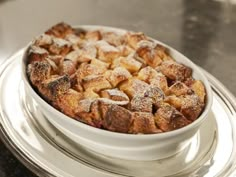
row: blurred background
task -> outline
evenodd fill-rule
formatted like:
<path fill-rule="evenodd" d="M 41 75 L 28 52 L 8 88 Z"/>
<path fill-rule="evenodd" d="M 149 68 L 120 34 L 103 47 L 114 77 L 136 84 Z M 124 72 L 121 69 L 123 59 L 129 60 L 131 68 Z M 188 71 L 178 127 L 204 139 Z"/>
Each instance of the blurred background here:
<path fill-rule="evenodd" d="M 178 50 L 198 65 L 210 73 L 223 83 L 235 96 L 236 94 L 236 0 L 150 0 L 146 1 L 142 0 L 66 0 L 42 0 L 38 1 L 32 0 L 0 0 L 0 65 L 11 55 L 18 50 L 22 48 L 37 35 L 43 32 L 54 24 L 63 21 L 72 25 L 90 24 L 93 25 L 103 25 L 124 28 L 129 30 L 140 31 L 169 45 Z M 13 177 L 17 176 L 22 177 L 33 177 L 34 175 L 15 159 L 0 141 L 0 177 Z"/>

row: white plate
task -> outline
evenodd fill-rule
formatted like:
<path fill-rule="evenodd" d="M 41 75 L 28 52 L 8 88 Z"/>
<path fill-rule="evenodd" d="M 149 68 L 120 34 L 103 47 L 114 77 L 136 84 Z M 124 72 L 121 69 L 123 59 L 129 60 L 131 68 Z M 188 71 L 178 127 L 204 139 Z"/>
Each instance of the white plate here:
<path fill-rule="evenodd" d="M 182 177 L 187 176 L 204 176 L 208 177 L 217 176 L 225 176 L 234 175 L 236 154 L 235 150 L 236 134 L 235 130 L 236 124 L 236 102 L 234 97 L 213 77 L 206 73 L 214 92 L 214 97 L 213 104 L 210 116 L 193 139 L 188 147 L 174 156 L 161 160 L 144 162 L 140 161 L 134 162 L 107 157 L 93 153 L 72 142 L 51 125 L 39 110 L 36 102 L 30 103 L 28 97 L 24 93 L 24 87 L 21 78 L 21 70 L 20 61 L 24 50 L 21 50 L 11 57 L 0 69 L 0 112 L 1 134 L 2 138 L 8 147 L 26 166 L 37 174 L 41 176 L 75 177 L 79 176 L 94 177 L 123 176 L 143 176 L 147 177 L 156 176 L 178 176 Z"/>

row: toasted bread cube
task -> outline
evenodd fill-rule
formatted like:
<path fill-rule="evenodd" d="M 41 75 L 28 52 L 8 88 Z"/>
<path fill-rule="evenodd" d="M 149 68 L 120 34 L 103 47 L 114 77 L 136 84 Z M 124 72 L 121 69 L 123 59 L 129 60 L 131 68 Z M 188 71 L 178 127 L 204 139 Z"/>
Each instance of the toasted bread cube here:
<path fill-rule="evenodd" d="M 115 46 L 119 46 L 123 44 L 125 41 L 125 39 L 123 35 L 113 32 L 103 32 L 102 35 L 102 39 L 104 40 L 111 45 Z"/>
<path fill-rule="evenodd" d="M 51 56 L 53 55 L 48 55 L 46 58 L 50 59 L 52 61 L 57 65 L 61 64 L 59 63 L 65 58 L 63 56 L 59 55 L 55 55 Z"/>
<path fill-rule="evenodd" d="M 66 35 L 74 33 L 74 32 L 73 28 L 69 25 L 62 22 L 63 23 L 59 23 L 52 27 L 44 33 L 46 34 L 54 36 L 60 38 L 64 38 Z"/>
<path fill-rule="evenodd" d="M 195 93 L 196 94 L 197 94 L 200 99 L 200 100 L 203 104 L 205 102 L 206 92 L 205 88 L 202 82 L 203 81 L 198 80 L 194 80 L 190 87 Z"/>
<path fill-rule="evenodd" d="M 143 95 L 144 93 L 150 86 L 146 83 L 137 79 L 133 78 L 132 78 L 128 80 L 123 83 L 119 86 L 121 90 L 127 94 L 130 98 L 134 97 L 136 95 Z"/>
<path fill-rule="evenodd" d="M 81 54 L 80 52 L 80 55 L 78 59 L 78 62 L 82 63 L 84 62 L 88 62 L 92 60 L 94 58 L 96 58 L 97 54 L 97 49 L 95 45 L 91 43 L 85 43 L 80 50 Z"/>
<path fill-rule="evenodd" d="M 27 70 L 29 71 L 27 71 L 31 82 L 36 85 L 41 83 L 43 81 L 49 78 L 50 76 L 51 71 L 51 67 L 49 63 L 45 61 L 41 61 L 43 62 L 35 62 L 31 64 L 29 64 Z"/>
<path fill-rule="evenodd" d="M 68 60 L 72 61 L 76 67 L 77 65 L 81 54 L 80 50 L 74 50 L 72 51 L 65 56 L 65 59 Z"/>
<path fill-rule="evenodd" d="M 138 44 L 141 40 L 145 40 L 148 38 L 141 32 L 136 32 L 138 33 L 130 32 L 126 34 L 127 38 L 127 41 L 128 45 L 134 49 L 137 49 Z"/>
<path fill-rule="evenodd" d="M 103 90 L 101 93 L 101 97 L 110 99 L 116 101 L 129 101 L 129 97 L 123 92 L 117 89 L 106 89 L 108 90 Z"/>
<path fill-rule="evenodd" d="M 45 48 L 49 48 L 47 47 L 52 44 L 53 40 L 52 36 L 45 34 L 43 34 L 41 35 L 35 39 L 34 44 L 37 46 Z"/>
<path fill-rule="evenodd" d="M 159 68 L 162 73 L 167 77 L 172 80 L 182 81 L 186 80 L 186 79 L 191 77 L 192 73 L 192 69 L 182 64 L 180 64 L 176 62 L 169 60 L 166 61 L 163 61 Z"/>
<path fill-rule="evenodd" d="M 135 53 L 135 51 L 130 47 L 126 45 L 121 45 L 117 47 L 120 52 L 120 55 L 124 57 L 126 57 L 132 53 Z"/>
<path fill-rule="evenodd" d="M 51 77 L 51 78 L 46 80 L 43 82 L 42 83 L 41 92 L 46 94 L 42 94 L 45 95 L 47 99 L 52 100 L 56 99 L 59 96 L 66 93 L 70 88 L 71 87 L 70 80 L 69 76 L 67 75 L 62 75 L 64 76 L 59 76 Z M 44 91 L 45 90 L 47 91 Z"/>
<path fill-rule="evenodd" d="M 69 89 L 66 93 L 59 96 L 56 100 L 56 104 L 62 112 L 69 116 L 74 118 L 76 117 L 75 110 L 77 110 L 79 105 L 79 101 L 83 98 L 83 94 L 76 91 L 72 89 Z"/>
<path fill-rule="evenodd" d="M 159 75 L 154 76 L 156 77 L 150 79 L 149 82 L 152 87 L 157 87 L 161 89 L 166 95 L 168 91 L 168 83 L 166 78 L 163 74 L 159 73 L 157 74 Z"/>
<path fill-rule="evenodd" d="M 56 55 L 60 55 L 64 56 L 70 52 L 72 45 L 71 47 L 71 43 L 63 39 L 57 38 L 53 38 L 53 42 L 52 45 L 50 45 L 48 49 L 51 54 Z"/>
<path fill-rule="evenodd" d="M 174 107 L 178 110 L 180 110 L 183 104 L 183 99 L 182 101 L 181 97 L 178 97 L 174 95 L 169 95 L 171 96 L 167 96 L 164 101 Z"/>
<path fill-rule="evenodd" d="M 151 113 L 153 109 L 153 102 L 152 98 L 139 96 L 134 96 L 131 101 L 130 106 L 131 111 L 144 112 L 149 112 Z"/>
<path fill-rule="evenodd" d="M 62 75 L 66 74 L 70 76 L 71 75 L 75 73 L 76 71 L 76 66 L 72 60 L 70 60 L 66 59 L 66 60 L 61 61 L 59 67 L 60 75 Z"/>
<path fill-rule="evenodd" d="M 156 107 L 160 107 L 159 106 L 163 101 L 165 97 L 165 95 L 163 91 L 158 87 L 151 87 L 147 89 L 144 93 L 144 97 L 147 97 L 152 99 L 153 103 Z"/>
<path fill-rule="evenodd" d="M 96 30 L 97 31 L 88 31 L 85 35 L 85 39 L 91 41 L 97 41 L 102 39 L 102 35 L 101 35 L 100 31 Z"/>
<path fill-rule="evenodd" d="M 88 98 L 92 99 L 99 98 L 99 95 L 98 94 L 94 92 L 92 88 L 90 90 L 90 88 L 84 91 L 84 98 Z"/>
<path fill-rule="evenodd" d="M 67 34 L 65 37 L 65 39 L 71 43 L 76 46 L 80 45 L 82 43 L 82 39 L 78 36 L 74 34 Z"/>
<path fill-rule="evenodd" d="M 132 115 L 130 111 L 120 106 L 116 105 L 110 105 L 108 108 L 107 112 L 104 118 L 103 123 L 104 128 L 105 128 L 111 131 L 123 133 L 128 133 L 130 127 L 132 123 Z"/>
<path fill-rule="evenodd" d="M 58 67 L 56 63 L 52 60 L 51 61 L 51 57 L 46 57 L 45 60 L 46 61 L 50 64 L 52 71 L 51 69 L 51 74 L 58 74 Z"/>
<path fill-rule="evenodd" d="M 84 63 L 82 63 L 79 67 L 76 73 L 78 82 L 81 82 L 84 77 L 91 75 L 99 75 L 103 74 L 106 70 L 105 68 L 102 68 L 98 66 L 90 64 Z"/>
<path fill-rule="evenodd" d="M 175 82 L 172 86 L 169 87 L 168 91 L 168 95 L 174 95 L 178 96 L 182 95 L 189 94 L 192 92 L 190 88 L 188 87 L 183 83 L 179 81 Z"/>
<path fill-rule="evenodd" d="M 112 85 L 114 87 L 115 87 L 120 83 L 123 81 L 124 81 L 132 77 L 132 76 L 129 72 L 129 71 L 122 67 L 118 67 L 113 70 L 114 71 L 108 70 L 105 74 L 105 76 Z"/>
<path fill-rule="evenodd" d="M 112 63 L 112 62 L 114 59 L 119 57 L 120 55 L 120 51 L 116 48 L 114 46 L 110 45 L 109 44 L 105 42 L 102 42 L 97 44 L 98 48 L 98 58 L 103 61 L 105 62 Z"/>
<path fill-rule="evenodd" d="M 132 112 L 132 117 L 133 121 L 132 125 L 129 130 L 129 133 L 138 134 L 147 134 L 158 133 L 162 132 L 161 130 L 156 127 L 153 114 L 152 113 L 142 112 L 134 112 L 133 114 Z"/>
<path fill-rule="evenodd" d="M 77 119 L 80 121 L 95 127 L 100 128 L 101 128 L 102 124 L 102 121 L 99 109 L 99 104 L 98 100 L 90 99 L 83 99 L 85 100 L 81 100 L 79 103 L 78 109 L 76 111 Z"/>
<path fill-rule="evenodd" d="M 121 67 L 120 61 L 122 57 L 117 57 L 119 58 L 115 58 L 112 62 L 110 68 L 113 69 L 118 68 L 116 67 Z"/>
<path fill-rule="evenodd" d="M 91 107 L 92 103 L 96 100 L 94 99 L 87 98 L 85 99 L 80 100 L 78 104 L 78 108 L 76 110 L 77 115 L 78 114 L 82 112 L 90 113 L 89 112 L 91 111 Z"/>
<path fill-rule="evenodd" d="M 137 78 L 143 81 L 150 83 L 150 80 L 155 78 L 158 77 L 158 72 L 156 70 L 149 66 L 142 68 L 139 72 Z"/>
<path fill-rule="evenodd" d="M 120 60 L 120 66 L 126 68 L 129 72 L 133 73 L 134 72 L 140 71 L 138 70 L 141 68 L 142 64 L 143 63 L 141 63 L 136 60 L 130 55 L 127 57 L 121 57 Z"/>
<path fill-rule="evenodd" d="M 155 118 L 154 118 L 156 123 L 161 130 L 164 131 L 164 132 L 173 130 L 178 129 L 187 125 L 191 123 L 192 122 L 185 118 L 185 116 L 178 111 L 173 107 L 166 103 L 164 104 L 162 104 L 160 108 L 159 108 L 155 114 Z"/>
<path fill-rule="evenodd" d="M 197 119 L 201 113 L 203 109 L 203 104 L 200 99 L 196 94 L 191 94 L 193 95 L 183 95 L 182 98 L 183 103 L 182 104 L 180 111 L 185 117 L 191 121 L 193 121 Z"/>
<path fill-rule="evenodd" d="M 136 52 L 137 56 L 142 58 L 145 62 L 145 63 L 154 68 L 161 64 L 162 63 L 162 59 L 161 56 L 160 56 L 158 51 L 153 48 L 152 48 L 148 46 L 142 46 L 138 48 Z"/>
<path fill-rule="evenodd" d="M 103 89 L 107 89 L 112 88 L 111 84 L 109 82 L 104 76 L 100 75 L 91 75 L 84 77 L 82 80 L 82 84 L 85 90 L 90 89 L 95 90 L 93 91 L 97 92 Z"/>
<path fill-rule="evenodd" d="M 90 63 L 91 64 L 104 69 L 105 70 L 109 68 L 109 64 L 97 59 L 93 58 Z"/>
<path fill-rule="evenodd" d="M 35 46 L 31 46 L 29 51 L 28 58 L 28 63 L 30 63 L 44 61 L 45 59 L 48 55 L 48 51 L 43 48 L 42 48 Z"/>

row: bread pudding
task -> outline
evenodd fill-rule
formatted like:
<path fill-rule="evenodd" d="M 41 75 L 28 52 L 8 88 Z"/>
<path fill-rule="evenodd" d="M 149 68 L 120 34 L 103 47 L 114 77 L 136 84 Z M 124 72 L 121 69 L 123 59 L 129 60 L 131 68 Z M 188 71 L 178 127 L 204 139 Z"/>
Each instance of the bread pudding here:
<path fill-rule="evenodd" d="M 169 54 L 168 49 L 146 36 L 140 32 L 127 32 L 123 34 L 110 31 L 99 30 L 87 31 L 76 29 L 65 23 L 59 23 L 48 30 L 33 41 L 27 53 L 27 72 L 28 78 L 32 86 L 42 98 L 55 108 L 73 119 L 98 128 L 120 133 L 139 134 L 151 134 L 171 131 L 186 126 L 197 119 L 204 109 L 206 102 L 206 92 L 203 82 L 192 77 L 192 69 L 181 63 L 176 62 L 174 58 Z"/>

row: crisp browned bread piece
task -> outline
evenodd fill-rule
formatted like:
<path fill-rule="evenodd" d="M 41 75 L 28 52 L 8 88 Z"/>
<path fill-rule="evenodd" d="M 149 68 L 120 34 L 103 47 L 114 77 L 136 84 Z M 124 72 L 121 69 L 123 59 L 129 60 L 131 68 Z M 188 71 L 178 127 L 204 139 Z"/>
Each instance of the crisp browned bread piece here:
<path fill-rule="evenodd" d="M 159 74 L 158 73 L 156 70 L 149 66 L 142 68 L 138 73 L 138 74 L 137 78 L 146 82 L 150 83 L 151 78 L 152 79 L 156 79 L 154 78 L 158 77 Z"/>
<path fill-rule="evenodd" d="M 102 61 L 95 58 L 93 58 L 90 63 L 91 64 L 96 66 L 104 70 L 104 71 L 108 69 L 110 65 L 110 64 L 107 63 Z"/>
<path fill-rule="evenodd" d="M 102 124 L 102 120 L 99 109 L 99 102 L 98 100 L 90 99 L 86 99 L 79 101 L 79 105 L 77 110 L 76 111 L 76 115 L 78 120 L 92 126 L 99 128 L 101 128 Z"/>
<path fill-rule="evenodd" d="M 173 107 L 168 104 L 164 103 L 166 104 L 162 104 L 160 108 L 159 108 L 155 114 L 155 121 L 159 128 L 163 131 L 169 131 L 177 129 L 185 126 L 192 122 L 190 121 L 183 116 L 185 115 L 182 114 Z"/>
<path fill-rule="evenodd" d="M 52 43 L 49 47 L 48 50 L 50 53 L 50 54 L 55 55 L 60 55 L 64 56 L 70 52 L 72 48 L 72 47 L 71 43 L 63 39 L 59 38 L 53 38 L 53 42 Z"/>
<path fill-rule="evenodd" d="M 141 69 L 142 63 L 139 62 L 133 58 L 132 54 L 126 57 L 121 57 L 120 59 L 120 63 L 119 63 L 121 67 L 123 67 L 127 69 L 128 71 L 132 73 L 135 72 L 139 71 L 140 67 Z"/>
<path fill-rule="evenodd" d="M 88 31 L 85 35 L 85 39 L 89 41 L 97 41 L 102 39 L 102 36 L 100 31 L 96 30 L 97 31 Z"/>
<path fill-rule="evenodd" d="M 152 99 L 153 104 L 157 107 L 159 107 L 159 106 L 163 101 L 165 97 L 165 95 L 163 91 L 158 87 L 151 87 L 147 89 L 144 93 L 144 97 L 147 97 Z"/>
<path fill-rule="evenodd" d="M 188 119 L 192 121 L 196 120 L 198 118 L 202 111 L 203 105 L 203 104 L 200 99 L 196 94 L 193 94 L 189 95 L 184 95 L 182 98 L 183 101 L 180 112 Z"/>
<path fill-rule="evenodd" d="M 115 47 L 111 45 L 104 41 L 103 42 L 99 42 L 97 43 L 98 53 L 98 58 L 103 61 L 110 63 L 116 58 L 118 58 L 120 55 L 120 51 Z"/>
<path fill-rule="evenodd" d="M 74 112 L 78 109 L 79 103 L 79 102 L 83 97 L 83 93 L 80 93 L 72 89 L 69 89 L 65 94 L 61 94 L 57 99 L 56 97 L 55 103 L 60 110 L 67 115 L 74 118 L 76 117 L 76 112 Z"/>
<path fill-rule="evenodd" d="M 178 110 L 180 110 L 183 104 L 183 99 L 180 97 L 178 97 L 174 95 L 169 95 L 171 96 L 167 96 L 164 101 L 167 103 L 168 103 L 174 107 Z"/>
<path fill-rule="evenodd" d="M 143 46 L 139 47 L 136 51 L 136 55 L 137 53 L 138 57 L 141 57 L 145 62 L 145 63 L 154 68 L 161 64 L 163 60 L 163 59 L 166 55 L 165 53 L 165 49 L 164 47 L 160 47 L 160 45 L 156 45 L 159 46 L 154 48 L 146 45 L 147 46 Z"/>
<path fill-rule="evenodd" d="M 133 115 L 132 116 L 133 122 L 129 130 L 129 133 L 137 134 L 141 133 L 146 134 L 158 133 L 162 132 L 161 130 L 156 127 L 153 114 L 152 113 L 142 112 L 135 112 L 131 114 Z"/>
<path fill-rule="evenodd" d="M 79 83 L 80 82 L 81 82 L 84 77 L 91 75 L 99 75 L 103 74 L 106 70 L 106 68 L 100 67 L 95 65 L 84 63 L 82 63 L 79 67 L 76 73 L 77 78 Z"/>
<path fill-rule="evenodd" d="M 99 95 L 99 94 L 94 91 L 93 88 L 90 88 L 84 91 L 84 98 L 88 98 L 93 99 L 101 97 Z"/>
<path fill-rule="evenodd" d="M 52 77 L 49 79 L 43 81 L 42 83 L 43 84 L 38 87 L 41 93 L 43 93 L 43 97 L 44 96 L 49 100 L 54 100 L 60 96 L 61 95 L 65 94 L 70 88 L 71 87 L 70 78 L 68 75 L 64 75 L 62 76 L 58 76 Z"/>
<path fill-rule="evenodd" d="M 50 64 L 46 61 L 39 62 L 37 61 L 27 66 L 27 70 L 28 70 L 27 72 L 29 76 L 30 81 L 35 85 L 37 86 L 39 84 L 43 81 L 50 78 L 51 68 Z"/>
<path fill-rule="evenodd" d="M 114 87 L 115 87 L 120 83 L 123 81 L 124 81 L 132 77 L 132 76 L 127 69 L 126 69 L 122 67 L 118 67 L 113 70 L 109 70 L 104 74 L 107 79 L 112 85 Z"/>
<path fill-rule="evenodd" d="M 183 83 L 179 81 L 175 82 L 171 87 L 169 87 L 168 91 L 168 95 L 174 95 L 178 96 L 182 95 L 191 94 L 192 92 L 192 90 Z"/>
<path fill-rule="evenodd" d="M 59 71 L 60 75 L 66 75 L 64 74 L 70 75 L 74 74 L 76 71 L 76 65 L 73 61 L 68 59 L 65 59 L 61 61 L 59 65 Z"/>
<path fill-rule="evenodd" d="M 203 104 L 205 102 L 206 92 L 205 88 L 202 82 L 203 81 L 198 80 L 194 80 L 190 86 L 190 87 L 195 93 L 196 94 L 197 94 L 200 99 L 200 100 Z"/>
<path fill-rule="evenodd" d="M 75 34 L 74 33 L 70 33 L 66 35 L 65 38 L 65 39 L 71 43 L 73 48 L 74 48 L 74 50 L 78 49 L 78 46 L 82 44 L 83 42 L 83 40 Z"/>
<path fill-rule="evenodd" d="M 35 46 L 31 46 L 28 53 L 28 61 L 26 62 L 31 63 L 38 61 L 38 62 L 40 61 L 44 61 L 47 56 L 48 58 L 48 53 L 49 55 L 48 51 L 42 48 Z"/>
<path fill-rule="evenodd" d="M 120 53 L 121 56 L 126 57 L 132 53 L 135 53 L 135 50 L 134 50 L 130 47 L 126 45 L 121 45 L 117 47 L 119 49 Z"/>
<path fill-rule="evenodd" d="M 47 58 L 54 62 L 57 66 L 57 68 L 60 63 L 64 58 L 63 56 L 59 55 L 48 55 L 45 59 Z"/>
<path fill-rule="evenodd" d="M 82 80 L 82 84 L 85 90 L 90 89 L 94 90 L 93 91 L 97 92 L 103 89 L 107 89 L 112 88 L 111 84 L 109 82 L 104 76 L 100 75 L 91 75 L 84 77 Z"/>
<path fill-rule="evenodd" d="M 43 34 L 41 35 L 35 39 L 34 43 L 36 47 L 37 46 L 42 47 L 48 49 L 46 48 L 50 48 L 49 47 L 53 42 L 53 37 L 49 35 L 45 34 Z"/>
<path fill-rule="evenodd" d="M 129 99 L 129 97 L 123 92 L 117 89 L 108 89 L 106 90 L 101 91 L 101 97 L 110 99 L 116 101 L 126 101 L 128 105 Z"/>
<path fill-rule="evenodd" d="M 116 47 L 121 45 L 125 42 L 125 38 L 124 35 L 119 34 L 114 32 L 103 32 L 102 35 L 102 39 L 104 40 L 111 45 L 116 46 Z"/>
<path fill-rule="evenodd" d="M 75 66 L 76 68 L 79 61 L 79 59 L 81 55 L 81 51 L 79 50 L 74 50 L 70 52 L 69 52 L 65 57 L 64 59 L 72 61 Z"/>
<path fill-rule="evenodd" d="M 158 73 L 158 75 L 157 75 L 153 78 L 150 79 L 149 82 L 152 87 L 157 87 L 161 89 L 166 95 L 168 91 L 168 83 L 166 78 L 162 73 Z"/>
<path fill-rule="evenodd" d="M 130 125 L 132 124 L 132 113 L 128 110 L 120 106 L 116 105 L 109 105 L 107 112 L 104 118 L 103 123 L 104 128 L 109 129 L 107 130 L 123 133 L 128 133 Z"/>
<path fill-rule="evenodd" d="M 97 54 L 97 49 L 95 45 L 91 43 L 85 43 L 82 46 L 81 50 L 80 48 L 80 54 L 78 60 L 78 62 L 82 63 L 84 62 L 88 62 L 95 58 L 96 58 Z"/>
<path fill-rule="evenodd" d="M 153 99 L 148 97 L 136 96 L 134 97 L 133 98 L 130 103 L 130 109 L 131 111 L 144 112 L 149 112 L 151 113 L 153 109 Z"/>
<path fill-rule="evenodd" d="M 165 61 L 161 62 L 163 63 L 157 68 L 167 77 L 172 80 L 184 81 L 185 80 L 188 78 L 190 78 L 192 74 L 192 72 L 191 68 L 188 67 L 173 61 L 169 60 Z"/>
<path fill-rule="evenodd" d="M 151 86 L 146 83 L 140 80 L 132 78 L 130 78 L 130 79 L 122 83 L 119 88 L 124 92 L 131 98 L 135 96 L 135 95 L 139 96 L 144 94 L 144 92 Z"/>
<path fill-rule="evenodd" d="M 60 38 L 64 38 L 66 35 L 74 33 L 74 29 L 73 31 L 72 27 L 65 23 L 61 22 L 62 23 L 59 23 L 52 27 L 44 33 L 46 34 L 54 36 Z"/>
<path fill-rule="evenodd" d="M 138 47 L 138 43 L 143 40 L 145 40 L 148 38 L 144 35 L 145 34 L 141 32 L 133 33 L 135 32 L 131 32 L 127 33 L 127 37 L 126 35 L 128 45 L 134 49 L 136 49 Z"/>

